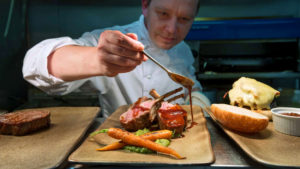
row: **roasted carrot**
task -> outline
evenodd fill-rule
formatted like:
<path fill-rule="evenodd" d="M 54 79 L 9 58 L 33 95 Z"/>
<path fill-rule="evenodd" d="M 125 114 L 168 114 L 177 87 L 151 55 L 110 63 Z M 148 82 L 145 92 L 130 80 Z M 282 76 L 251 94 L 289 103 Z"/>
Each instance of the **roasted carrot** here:
<path fill-rule="evenodd" d="M 140 147 L 144 147 L 152 150 L 158 152 L 165 154 L 171 155 L 179 159 L 183 159 L 185 157 L 180 156 L 176 151 L 170 148 L 166 147 L 146 139 L 139 136 L 137 136 L 129 132 L 125 131 L 121 129 L 115 128 L 109 128 L 107 134 L 108 132 L 108 135 L 116 139 L 120 139 L 125 143 L 131 145 L 139 146 Z"/>
<path fill-rule="evenodd" d="M 158 139 L 170 139 L 172 136 L 172 131 L 168 130 L 157 130 L 159 131 L 155 131 L 147 133 L 146 133 L 140 136 L 140 137 L 144 138 L 148 140 L 154 141 Z M 115 142 L 106 146 L 105 146 L 101 148 L 95 149 L 99 151 L 104 151 L 120 149 L 124 147 L 126 144 L 120 141 L 119 142 Z"/>
<path fill-rule="evenodd" d="M 158 131 L 154 131 L 147 133 L 146 133 L 142 135 L 141 136 L 141 137 L 146 139 L 149 140 L 154 141 L 158 139 L 170 139 L 172 136 L 173 132 L 169 130 L 156 130 Z"/>
<path fill-rule="evenodd" d="M 111 144 L 105 146 L 97 149 L 96 150 L 100 151 L 104 151 L 115 150 L 123 148 L 123 147 L 127 145 L 121 141 L 117 141 L 119 142 L 115 142 Z"/>

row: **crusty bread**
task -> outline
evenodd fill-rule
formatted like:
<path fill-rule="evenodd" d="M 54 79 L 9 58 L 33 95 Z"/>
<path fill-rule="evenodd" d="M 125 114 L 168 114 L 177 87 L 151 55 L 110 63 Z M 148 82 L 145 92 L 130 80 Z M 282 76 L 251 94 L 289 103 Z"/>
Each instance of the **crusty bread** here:
<path fill-rule="evenodd" d="M 269 121 L 267 117 L 258 113 L 253 112 L 247 109 L 239 107 L 226 104 L 212 104 L 211 106 L 211 110 L 216 119 L 217 120 L 224 126 L 230 129 L 238 131 L 245 133 L 253 133 L 258 132 L 266 128 L 267 126 Z"/>
<path fill-rule="evenodd" d="M 271 110 L 251 110 L 257 113 L 259 113 L 267 117 L 268 117 L 269 120 L 272 121 L 272 114 Z"/>

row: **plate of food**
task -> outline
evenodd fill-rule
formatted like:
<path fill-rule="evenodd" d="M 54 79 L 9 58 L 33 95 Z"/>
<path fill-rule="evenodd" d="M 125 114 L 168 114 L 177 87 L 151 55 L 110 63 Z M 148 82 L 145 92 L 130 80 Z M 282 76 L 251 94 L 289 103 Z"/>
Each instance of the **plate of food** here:
<path fill-rule="evenodd" d="M 268 166 L 285 167 L 300 167 L 300 163 L 297 157 L 300 157 L 300 137 L 284 134 L 275 129 L 272 118 L 271 105 L 275 97 L 279 97 L 280 93 L 268 85 L 250 78 L 242 77 L 234 83 L 232 89 L 228 92 L 230 101 L 230 104 L 222 103 L 212 104 L 211 107 L 205 110 L 212 118 L 215 123 L 247 154 L 253 159 Z"/>
<path fill-rule="evenodd" d="M 0 147 L 1 151 L 0 156 L 0 168 L 8 168 L 12 169 L 17 168 L 26 168 L 35 169 L 60 167 L 64 161 L 65 161 L 69 154 L 84 136 L 86 132 L 101 109 L 98 107 L 47 107 L 43 108 L 25 109 L 0 115 Z"/>
<path fill-rule="evenodd" d="M 161 96 L 152 90 L 152 98 L 140 97 L 134 104 L 121 106 L 108 118 L 101 125 L 98 129 L 91 133 L 89 137 L 84 141 L 82 145 L 69 156 L 69 162 L 88 164 L 138 165 L 153 164 L 208 164 L 213 163 L 215 159 L 211 144 L 210 136 L 206 124 L 206 120 L 203 114 L 201 107 L 197 106 L 192 106 L 193 118 L 192 118 L 190 105 L 184 105 L 172 104 L 169 102 L 181 96 L 171 96 L 181 90 L 177 89 Z M 167 97 L 173 97 L 168 100 Z"/>

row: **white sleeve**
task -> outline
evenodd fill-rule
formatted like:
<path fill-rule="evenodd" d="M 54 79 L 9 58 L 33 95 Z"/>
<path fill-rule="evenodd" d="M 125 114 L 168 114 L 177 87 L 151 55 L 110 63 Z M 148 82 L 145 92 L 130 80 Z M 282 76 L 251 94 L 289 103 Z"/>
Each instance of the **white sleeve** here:
<path fill-rule="evenodd" d="M 23 64 L 23 76 L 25 80 L 49 94 L 63 94 L 70 93 L 83 84 L 87 80 L 80 80 L 72 82 L 66 82 L 49 74 L 47 66 L 48 57 L 54 50 L 63 46 L 70 45 L 79 45 L 74 40 L 68 37 L 62 37 L 60 38 L 44 40 L 33 47 L 26 53 Z"/>

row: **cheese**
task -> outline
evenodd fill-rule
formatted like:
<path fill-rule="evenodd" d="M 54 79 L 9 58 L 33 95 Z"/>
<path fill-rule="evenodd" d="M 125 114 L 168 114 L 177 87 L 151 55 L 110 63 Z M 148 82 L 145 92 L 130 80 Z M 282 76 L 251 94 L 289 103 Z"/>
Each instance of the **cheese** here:
<path fill-rule="evenodd" d="M 249 107 L 253 110 L 270 109 L 270 105 L 274 98 L 280 95 L 280 92 L 265 84 L 254 79 L 243 77 L 242 77 L 233 83 L 233 87 L 229 92 L 230 105 L 236 105 L 236 104 L 240 107 L 248 106 Z"/>

